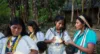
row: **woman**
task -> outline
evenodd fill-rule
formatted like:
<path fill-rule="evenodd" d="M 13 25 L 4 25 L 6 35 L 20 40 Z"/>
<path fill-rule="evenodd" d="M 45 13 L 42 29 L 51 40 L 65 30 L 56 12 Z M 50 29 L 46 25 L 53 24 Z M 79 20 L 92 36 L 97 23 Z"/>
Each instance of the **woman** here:
<path fill-rule="evenodd" d="M 94 49 L 96 44 L 97 38 L 95 31 L 93 31 L 91 27 L 92 27 L 92 22 L 90 18 L 88 16 L 84 15 L 81 15 L 77 17 L 75 26 L 77 30 L 74 36 L 74 37 L 73 41 L 75 42 L 72 42 L 68 43 L 76 47 L 75 52 L 77 54 L 93 54 Z"/>
<path fill-rule="evenodd" d="M 29 35 L 35 42 L 36 43 L 40 41 L 44 41 L 44 35 L 40 30 L 37 24 L 35 24 L 37 23 L 33 21 L 29 21 L 27 25 L 28 25 Z"/>
<path fill-rule="evenodd" d="M 71 40 L 66 30 L 65 31 L 66 27 L 66 23 L 65 20 L 63 16 L 56 16 L 55 19 L 54 24 L 55 22 L 55 26 L 52 28 L 48 29 L 48 30 L 45 37 L 45 42 L 48 43 L 48 54 L 63 54 L 65 50 L 65 47 L 64 42 L 67 42 Z"/>
<path fill-rule="evenodd" d="M 2 38 L 4 39 L 0 40 L 0 43 L 2 43 L 2 51 L 0 53 L 3 54 L 36 54 L 39 52 L 37 51 L 38 49 L 36 45 L 29 36 L 27 36 L 26 30 L 24 29 L 26 29 L 23 21 L 22 20 L 22 19 L 16 17 L 11 20 L 9 25 L 5 34 L 6 38 Z"/>

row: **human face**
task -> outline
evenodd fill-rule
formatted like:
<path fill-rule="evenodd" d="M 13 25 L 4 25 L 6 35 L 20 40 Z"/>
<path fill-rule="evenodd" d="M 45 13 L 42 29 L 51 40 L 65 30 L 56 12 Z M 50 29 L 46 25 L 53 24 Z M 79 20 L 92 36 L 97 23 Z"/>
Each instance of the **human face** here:
<path fill-rule="evenodd" d="M 28 26 L 28 28 L 29 32 L 33 32 L 33 30 L 32 26 Z"/>
<path fill-rule="evenodd" d="M 18 24 L 14 25 L 12 25 L 10 26 L 11 32 L 13 36 L 17 36 L 21 34 L 22 30 L 22 26 Z"/>
<path fill-rule="evenodd" d="M 77 19 L 76 18 L 76 22 L 75 26 L 77 30 L 82 30 L 80 29 L 84 28 L 84 24 L 83 24 Z"/>
<path fill-rule="evenodd" d="M 63 28 L 64 26 L 64 21 L 62 20 L 57 21 L 55 22 L 56 26 L 56 29 L 59 30 Z"/>

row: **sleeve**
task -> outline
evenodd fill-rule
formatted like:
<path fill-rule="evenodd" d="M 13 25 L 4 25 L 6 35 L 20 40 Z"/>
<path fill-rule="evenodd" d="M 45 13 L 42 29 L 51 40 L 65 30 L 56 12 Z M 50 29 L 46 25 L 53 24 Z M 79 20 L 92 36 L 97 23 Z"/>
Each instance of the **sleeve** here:
<path fill-rule="evenodd" d="M 5 42 L 6 44 L 6 38 L 2 38 L 4 39 L 0 39 L 0 54 L 2 54 L 2 52 L 4 49 L 3 50 L 4 46 Z"/>
<path fill-rule="evenodd" d="M 2 50 L 2 43 L 0 39 L 0 54 L 1 54 Z"/>
<path fill-rule="evenodd" d="M 24 38 L 28 45 L 30 49 L 38 50 L 38 48 L 35 42 L 28 36 L 24 37 Z"/>
<path fill-rule="evenodd" d="M 92 30 L 91 29 L 87 35 L 87 43 L 89 43 L 96 44 L 97 40 L 97 37 L 96 33 Z"/>
<path fill-rule="evenodd" d="M 64 41 L 67 42 L 71 41 L 70 35 L 69 37 L 67 30 L 66 32 L 65 30 L 64 35 Z"/>
<path fill-rule="evenodd" d="M 50 29 L 47 30 L 49 31 L 47 31 L 45 36 L 45 40 L 49 40 L 53 38 L 54 34 L 53 36 L 50 30 Z"/>
<path fill-rule="evenodd" d="M 37 35 L 39 41 L 44 41 L 44 33 L 40 32 L 38 32 Z"/>
<path fill-rule="evenodd" d="M 0 38 L 4 37 L 4 34 L 0 32 Z"/>

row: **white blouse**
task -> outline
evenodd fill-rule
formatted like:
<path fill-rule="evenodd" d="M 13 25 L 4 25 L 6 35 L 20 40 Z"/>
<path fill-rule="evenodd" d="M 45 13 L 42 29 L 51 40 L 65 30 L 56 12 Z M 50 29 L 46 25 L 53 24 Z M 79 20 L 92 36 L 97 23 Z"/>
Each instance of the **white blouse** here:
<path fill-rule="evenodd" d="M 33 40 L 28 36 L 23 36 L 20 40 L 17 46 L 14 54 L 29 54 L 31 50 L 31 49 L 38 50 L 38 48 Z M 8 38 L 3 38 L 5 39 L 0 40 L 0 47 L 1 49 L 0 54 L 5 54 L 5 50 L 7 39 Z M 15 37 L 12 38 L 12 39 L 13 40 Z"/>
<path fill-rule="evenodd" d="M 0 38 L 4 37 L 4 35 L 1 31 L 0 34 Z"/>
<path fill-rule="evenodd" d="M 69 36 L 67 31 L 64 31 L 63 35 L 61 32 L 61 36 L 55 31 L 54 30 L 54 28 L 52 28 L 48 29 L 48 31 L 46 33 L 45 39 L 50 40 L 54 37 L 55 37 L 54 33 L 57 34 L 55 35 L 61 38 L 66 42 L 70 41 L 71 40 L 70 36 Z"/>
<path fill-rule="evenodd" d="M 44 41 L 44 37 L 45 38 L 43 33 L 40 31 L 36 33 L 36 37 L 33 41 L 36 43 L 40 41 Z"/>
<path fill-rule="evenodd" d="M 44 41 L 44 34 L 40 31 L 36 33 L 36 34 L 38 41 Z"/>
<path fill-rule="evenodd" d="M 63 41 L 68 42 L 71 40 L 70 36 L 69 36 L 67 31 L 65 31 L 60 34 L 56 32 L 54 27 L 53 28 L 48 29 L 48 31 L 47 31 L 45 38 L 46 40 L 50 40 L 53 39 L 53 37 L 58 38 L 56 39 L 55 42 L 52 43 L 51 44 L 48 44 L 48 54 L 67 54 L 65 53 L 65 45 L 64 44 L 57 45 L 56 43 L 59 43 L 59 41 L 58 40 L 62 39 Z M 57 39 L 59 39 L 57 40 Z M 57 42 L 56 42 L 57 41 Z"/>

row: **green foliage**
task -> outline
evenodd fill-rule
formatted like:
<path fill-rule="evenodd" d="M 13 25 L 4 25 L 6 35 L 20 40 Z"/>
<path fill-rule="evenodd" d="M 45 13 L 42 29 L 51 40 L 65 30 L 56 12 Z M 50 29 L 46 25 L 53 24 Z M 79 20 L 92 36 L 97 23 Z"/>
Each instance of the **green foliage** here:
<path fill-rule="evenodd" d="M 8 23 L 8 22 L 10 18 L 10 8 L 8 6 L 7 0 L 0 0 L 1 1 L 0 4 L 0 24 Z"/>
<path fill-rule="evenodd" d="M 47 8 L 43 8 L 39 10 L 39 17 L 38 21 L 41 22 L 46 21 L 48 19 L 49 15 L 49 10 L 48 12 Z"/>

